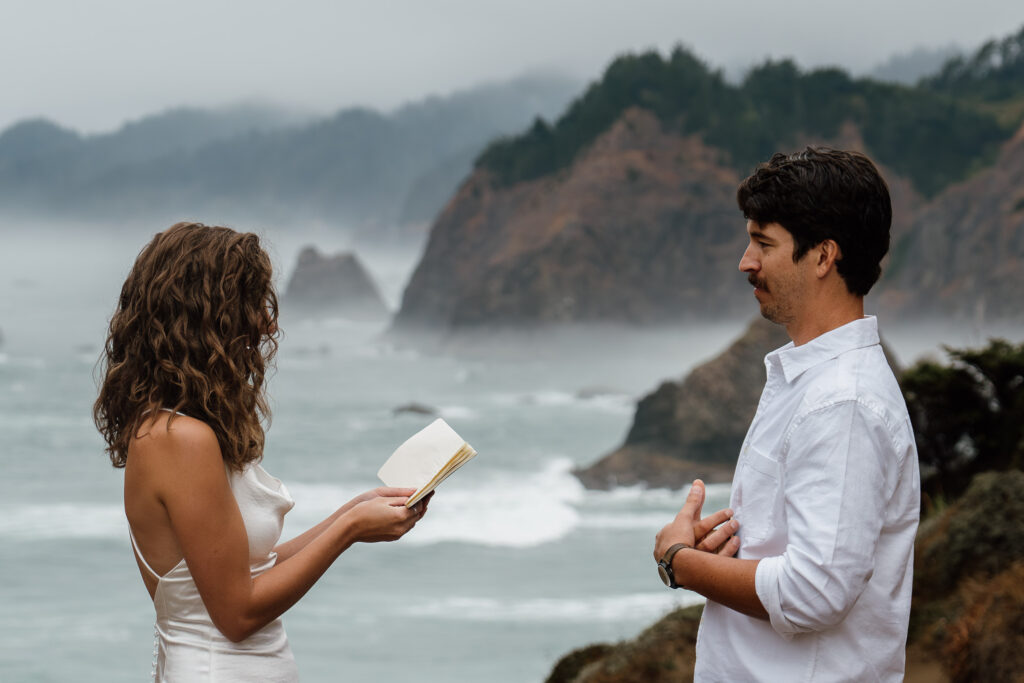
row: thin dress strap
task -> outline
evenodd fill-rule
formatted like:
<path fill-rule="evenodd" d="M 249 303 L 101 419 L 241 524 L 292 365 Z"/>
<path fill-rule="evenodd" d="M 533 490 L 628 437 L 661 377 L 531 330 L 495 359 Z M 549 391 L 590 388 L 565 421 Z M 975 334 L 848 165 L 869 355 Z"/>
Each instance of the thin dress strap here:
<path fill-rule="evenodd" d="M 134 551 L 143 566 L 159 581 L 163 577 L 153 570 L 153 569 L 146 560 L 138 546 L 137 542 L 129 523 L 129 534 L 131 543 Z"/>
<path fill-rule="evenodd" d="M 134 551 L 141 563 L 158 581 L 164 577 L 157 573 L 149 564 L 142 553 L 129 523 L 129 534 L 131 543 Z M 167 408 L 160 408 L 159 411 L 172 412 L 177 415 L 188 417 L 184 414 Z M 143 415 L 151 411 L 145 410 Z"/>

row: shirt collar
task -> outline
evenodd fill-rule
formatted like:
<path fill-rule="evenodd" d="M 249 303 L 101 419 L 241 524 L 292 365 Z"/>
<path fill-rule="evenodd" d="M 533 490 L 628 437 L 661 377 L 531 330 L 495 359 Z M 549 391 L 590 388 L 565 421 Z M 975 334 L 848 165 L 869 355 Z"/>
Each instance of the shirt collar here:
<path fill-rule="evenodd" d="M 866 316 L 823 334 L 800 346 L 795 346 L 792 342 L 768 354 L 765 359 L 766 364 L 774 364 L 779 366 L 787 383 L 791 383 L 808 369 L 835 358 L 848 351 L 878 344 L 879 340 L 876 316 Z"/>

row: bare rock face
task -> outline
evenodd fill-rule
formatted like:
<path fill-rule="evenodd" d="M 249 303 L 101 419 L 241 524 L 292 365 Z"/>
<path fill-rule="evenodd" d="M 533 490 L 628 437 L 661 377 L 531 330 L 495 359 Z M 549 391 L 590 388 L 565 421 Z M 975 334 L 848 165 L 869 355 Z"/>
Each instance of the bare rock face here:
<path fill-rule="evenodd" d="M 489 173 L 478 169 L 463 185 L 435 222 L 426 250 L 406 290 L 394 327 L 458 329 L 497 327 L 526 327 L 564 323 L 614 322 L 650 324 L 677 322 L 688 317 L 721 317 L 749 305 L 749 290 L 735 268 L 747 238 L 733 198 L 739 177 L 718 160 L 718 153 L 695 137 L 685 138 L 665 133 L 653 114 L 632 108 L 564 172 L 505 188 L 495 188 Z"/>
<path fill-rule="evenodd" d="M 759 317 L 752 322 L 744 333 L 718 356 L 695 368 L 681 382 L 667 381 L 638 402 L 633 424 L 623 445 L 594 464 L 573 472 L 588 489 L 603 489 L 638 484 L 677 489 L 689 484 L 698 477 L 709 483 L 731 481 L 740 448 L 756 411 L 766 377 L 764 356 L 791 341 L 784 328 Z M 883 342 L 882 346 L 890 366 L 898 378 L 901 370 Z"/>
<path fill-rule="evenodd" d="M 743 220 L 735 204 L 735 192 L 741 177 L 724 161 L 722 152 L 704 143 L 699 136 L 684 137 L 664 130 L 655 116 L 644 109 L 629 109 L 566 169 L 545 177 L 500 188 L 487 170 L 479 169 L 468 178 L 435 221 L 425 252 L 409 283 L 394 323 L 395 331 L 423 329 L 456 332 L 474 329 L 529 328 L 576 323 L 619 323 L 652 326 L 746 314 L 750 309 L 750 292 L 736 267 L 747 242 Z M 910 219 L 922 201 L 909 182 L 883 169 L 890 186 L 894 207 L 893 236 L 897 240 L 909 231 Z M 864 149 L 859 131 L 851 124 L 843 126 L 836 140 L 801 139 L 792 149 L 815 143 L 841 148 Z"/>
<path fill-rule="evenodd" d="M 697 367 L 681 382 L 667 381 L 639 402 L 633 424 L 622 446 L 596 463 L 575 473 L 586 487 L 599 489 L 642 483 L 657 487 L 680 488 L 699 476 L 708 482 L 731 481 L 737 455 L 754 414 L 765 382 L 764 355 L 790 341 L 784 328 L 759 318 L 752 322 L 744 334 L 717 357 Z"/>
<path fill-rule="evenodd" d="M 325 256 L 310 245 L 301 251 L 296 268 L 288 284 L 284 297 L 284 308 L 289 313 L 296 312 L 302 316 L 339 315 L 358 320 L 384 320 L 388 315 L 387 308 L 371 278 L 356 256 L 351 253 L 341 253 L 334 256 Z"/>
<path fill-rule="evenodd" d="M 703 604 L 672 611 L 633 639 L 615 644 L 597 644 L 578 649 L 560 659 L 544 683 L 681 683 L 693 680 L 696 640 Z"/>
<path fill-rule="evenodd" d="M 1021 292 L 1024 288 L 1024 131 L 1024 126 L 1004 147 L 994 165 L 979 172 L 969 180 L 949 188 L 917 212 L 909 234 L 894 243 L 889 270 L 881 283 L 880 303 L 884 311 L 905 317 L 947 316 L 980 323 L 989 320 L 1024 321 Z"/>

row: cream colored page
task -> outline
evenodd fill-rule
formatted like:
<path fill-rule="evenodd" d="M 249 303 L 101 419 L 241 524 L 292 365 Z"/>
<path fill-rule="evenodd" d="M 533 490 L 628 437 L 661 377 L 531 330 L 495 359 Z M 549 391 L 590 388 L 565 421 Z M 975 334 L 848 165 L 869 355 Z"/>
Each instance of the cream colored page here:
<path fill-rule="evenodd" d="M 387 486 L 414 488 L 418 489 L 431 481 L 449 462 L 466 442 L 442 419 L 438 419 L 412 436 L 397 449 L 378 471 L 378 476 Z"/>

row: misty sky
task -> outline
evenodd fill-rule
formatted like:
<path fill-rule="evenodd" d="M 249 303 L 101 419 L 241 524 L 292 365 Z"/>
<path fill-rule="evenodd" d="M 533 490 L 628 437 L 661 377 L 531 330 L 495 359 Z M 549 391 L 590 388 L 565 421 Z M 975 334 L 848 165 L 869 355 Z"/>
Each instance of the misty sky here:
<path fill-rule="evenodd" d="M 858 74 L 891 56 L 920 46 L 973 48 L 985 40 L 1015 32 L 1024 22 L 1024 5 L 1006 0 L 864 0 L 854 3 L 807 0 L 760 2 L 665 0 L 512 0 L 317 0 L 224 2 L 216 0 L 161 2 L 145 0 L 0 0 L 0 130 L 20 119 L 42 116 L 85 132 L 111 130 L 126 121 L 178 105 L 213 106 L 253 100 L 277 103 L 312 113 L 327 113 L 356 103 L 387 109 L 407 101 L 538 70 L 554 70 L 592 80 L 617 53 L 653 48 L 665 50 L 682 41 L 711 63 L 733 71 L 769 56 L 792 56 L 802 65 L 840 64 Z"/>

